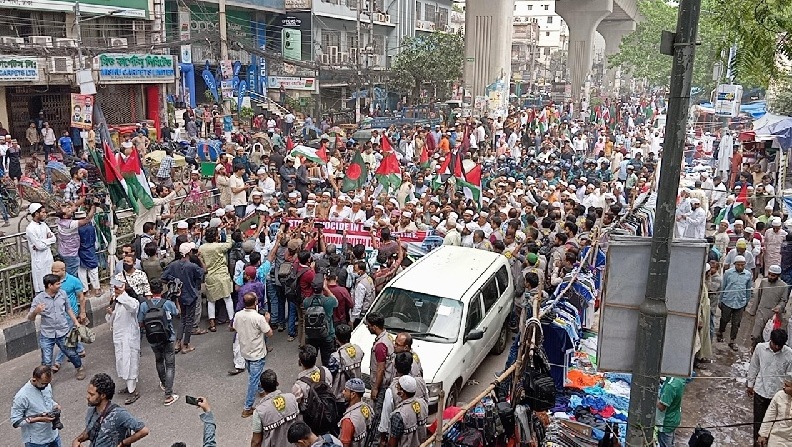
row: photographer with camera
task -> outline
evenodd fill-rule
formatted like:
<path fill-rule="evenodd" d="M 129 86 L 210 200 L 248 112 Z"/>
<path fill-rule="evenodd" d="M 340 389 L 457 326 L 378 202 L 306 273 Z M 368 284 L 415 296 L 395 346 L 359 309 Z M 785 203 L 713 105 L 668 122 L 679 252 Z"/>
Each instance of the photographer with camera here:
<path fill-rule="evenodd" d="M 26 447 L 60 447 L 59 430 L 63 428 L 60 418 L 60 407 L 54 400 L 51 384 L 53 372 L 49 366 L 42 365 L 34 368 L 32 377 L 15 395 L 12 403 L 10 419 L 14 428 L 20 428 L 22 432 L 22 441 Z"/>

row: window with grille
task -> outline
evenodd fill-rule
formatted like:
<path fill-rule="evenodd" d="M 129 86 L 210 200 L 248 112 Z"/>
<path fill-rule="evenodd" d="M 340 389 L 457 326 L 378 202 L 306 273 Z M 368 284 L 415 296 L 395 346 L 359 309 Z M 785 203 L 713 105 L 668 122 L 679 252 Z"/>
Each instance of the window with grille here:
<path fill-rule="evenodd" d="M 436 20 L 436 12 L 435 5 L 425 4 L 424 15 L 424 20 L 430 22 L 435 22 Z"/>
<path fill-rule="evenodd" d="M 384 36 L 374 36 L 373 46 L 374 54 L 380 55 L 384 55 L 385 53 L 385 47 L 386 37 Z"/>
<path fill-rule="evenodd" d="M 346 51 L 351 51 L 352 48 L 359 48 L 358 43 L 358 41 L 356 33 L 351 32 L 347 32 L 346 34 L 346 38 L 347 46 Z"/>
<path fill-rule="evenodd" d="M 416 1 L 415 4 L 415 16 L 416 20 L 422 20 L 421 7 L 421 3 L 418 1 Z"/>
<path fill-rule="evenodd" d="M 359 0 L 346 0 L 346 5 L 349 9 L 356 10 L 358 9 L 358 6 Z"/>
<path fill-rule="evenodd" d="M 341 37 L 341 31 L 336 31 L 322 30 L 321 37 L 321 43 L 323 52 L 329 52 L 328 48 L 331 46 L 335 46 L 340 47 Z"/>
<path fill-rule="evenodd" d="M 438 14 L 437 19 L 437 24 L 441 30 L 445 28 L 448 24 L 448 16 L 449 12 L 448 9 L 444 8 L 438 8 L 437 11 Z"/>
<path fill-rule="evenodd" d="M 548 16 L 547 18 L 547 22 L 548 24 L 552 24 L 553 22 L 553 18 L 552 16 Z"/>

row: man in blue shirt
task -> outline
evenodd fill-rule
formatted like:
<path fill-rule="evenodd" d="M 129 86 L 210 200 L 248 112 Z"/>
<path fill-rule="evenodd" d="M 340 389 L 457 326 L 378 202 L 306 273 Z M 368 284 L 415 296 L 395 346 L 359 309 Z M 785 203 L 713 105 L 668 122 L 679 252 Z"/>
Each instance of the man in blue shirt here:
<path fill-rule="evenodd" d="M 194 243 L 188 242 L 179 245 L 179 253 L 182 257 L 168 265 L 162 275 L 162 281 L 169 282 L 178 279 L 182 282 L 181 294 L 178 298 L 183 318 L 181 318 L 181 331 L 177 336 L 176 351 L 192 352 L 195 348 L 190 346 L 190 339 L 194 325 L 194 318 L 196 310 L 196 306 L 200 306 L 200 296 L 201 282 L 203 278 L 203 269 L 190 261 L 190 253 L 196 248 Z"/>
<path fill-rule="evenodd" d="M 176 340 L 176 334 L 172 322 L 173 315 L 179 315 L 179 311 L 174 302 L 162 298 L 163 285 L 160 280 L 155 278 L 150 281 L 150 288 L 152 295 L 148 300 L 141 303 L 138 310 L 138 321 L 142 324 L 147 313 L 151 306 L 158 307 L 162 307 L 165 311 L 168 324 L 168 341 L 164 343 L 152 344 L 150 345 L 155 356 L 156 367 L 160 382 L 165 394 L 165 406 L 170 405 L 178 399 L 178 395 L 173 394 L 173 385 L 175 374 L 175 357 L 174 344 Z"/>
<path fill-rule="evenodd" d="M 739 255 L 734 258 L 733 267 L 724 272 L 721 288 L 721 296 L 720 303 L 721 315 L 719 327 L 717 334 L 717 342 L 724 342 L 723 335 L 727 324 L 731 323 L 729 347 L 734 351 L 738 349 L 735 343 L 744 310 L 751 296 L 753 281 L 752 275 L 750 271 L 745 269 L 746 263 L 746 257 Z"/>
<path fill-rule="evenodd" d="M 60 147 L 64 154 L 69 156 L 73 156 L 74 148 L 73 142 L 69 135 L 68 131 L 63 131 L 63 137 L 59 138 L 58 143 Z"/>
<path fill-rule="evenodd" d="M 88 323 L 85 308 L 85 299 L 82 282 L 76 277 L 67 273 L 65 263 L 58 261 L 53 263 L 51 270 L 52 274 L 59 276 L 62 280 L 60 289 L 67 295 L 67 302 L 73 313 L 78 316 L 78 321 L 84 324 Z M 57 372 L 65 358 L 65 354 L 61 351 L 56 358 L 52 368 L 53 372 Z M 77 352 L 80 357 L 85 357 L 85 349 L 82 343 L 78 341 L 77 348 Z M 72 320 L 67 320 L 70 324 L 70 332 L 73 324 Z"/>
<path fill-rule="evenodd" d="M 22 441 L 26 447 L 60 447 L 59 430 L 53 428 L 53 417 L 44 415 L 60 409 L 59 405 L 54 400 L 52 388 L 50 384 L 52 377 L 52 372 L 49 366 L 41 365 L 34 368 L 32 377 L 16 394 L 13 400 L 10 419 L 14 428 L 20 428 L 22 432 Z"/>

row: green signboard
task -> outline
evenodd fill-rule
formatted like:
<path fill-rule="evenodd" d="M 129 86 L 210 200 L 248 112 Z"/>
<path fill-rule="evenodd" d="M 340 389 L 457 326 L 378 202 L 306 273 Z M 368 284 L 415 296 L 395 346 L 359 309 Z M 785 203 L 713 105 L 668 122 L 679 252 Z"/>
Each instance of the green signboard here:
<path fill-rule="evenodd" d="M 150 0 L 80 0 L 80 7 L 81 15 L 88 17 L 98 15 L 109 14 L 118 17 L 150 19 Z M 74 1 L 50 0 L 27 0 L 13 2 L 14 9 L 66 12 L 71 13 L 74 8 Z"/>

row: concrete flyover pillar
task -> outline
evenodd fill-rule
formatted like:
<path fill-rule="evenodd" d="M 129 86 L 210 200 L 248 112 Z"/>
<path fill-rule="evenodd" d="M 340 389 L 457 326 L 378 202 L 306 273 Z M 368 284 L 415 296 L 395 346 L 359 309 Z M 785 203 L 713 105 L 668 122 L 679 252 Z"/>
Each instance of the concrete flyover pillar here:
<path fill-rule="evenodd" d="M 556 4 L 555 10 L 565 21 L 569 29 L 568 68 L 574 102 L 580 102 L 582 98 L 581 90 L 593 66 L 593 45 L 594 33 L 601 21 L 613 12 L 613 0 L 558 0 Z"/>
<path fill-rule="evenodd" d="M 632 20 L 621 20 L 617 21 L 611 20 L 603 20 L 596 29 L 603 37 L 605 41 L 605 49 L 604 53 L 605 57 L 605 89 L 617 95 L 620 86 L 619 77 L 620 71 L 619 67 L 612 68 L 608 68 L 608 59 L 612 56 L 618 53 L 620 44 L 623 37 L 636 30 L 636 22 Z"/>
<path fill-rule="evenodd" d="M 469 89 L 473 98 L 484 95 L 486 87 L 502 77 L 508 85 L 511 74 L 511 52 L 513 23 L 514 0 L 477 0 L 467 2 L 465 13 L 465 47 L 464 80 L 465 89 Z"/>

